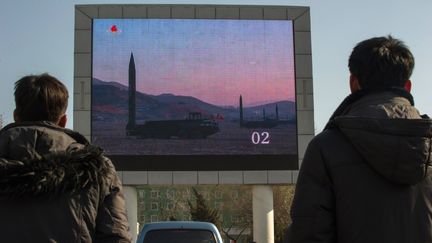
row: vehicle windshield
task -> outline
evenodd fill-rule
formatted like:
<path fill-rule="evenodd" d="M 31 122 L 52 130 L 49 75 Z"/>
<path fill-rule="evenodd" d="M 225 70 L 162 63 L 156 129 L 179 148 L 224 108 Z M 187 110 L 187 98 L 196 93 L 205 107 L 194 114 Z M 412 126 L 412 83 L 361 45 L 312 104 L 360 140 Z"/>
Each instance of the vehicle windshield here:
<path fill-rule="evenodd" d="M 152 230 L 146 233 L 144 240 L 144 243 L 216 243 L 213 233 L 207 230 L 189 229 L 166 229 L 164 230 Z"/>

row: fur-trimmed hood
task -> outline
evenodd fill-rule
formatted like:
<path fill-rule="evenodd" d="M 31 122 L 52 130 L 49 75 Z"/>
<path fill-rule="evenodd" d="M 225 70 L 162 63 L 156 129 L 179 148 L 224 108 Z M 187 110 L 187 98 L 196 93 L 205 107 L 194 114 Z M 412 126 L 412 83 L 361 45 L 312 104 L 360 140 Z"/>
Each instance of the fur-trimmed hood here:
<path fill-rule="evenodd" d="M 54 196 L 60 194 L 76 192 L 85 187 L 89 182 L 100 181 L 107 177 L 110 173 L 111 169 L 106 158 L 102 156 L 102 150 L 94 146 L 88 145 L 81 149 L 76 149 L 72 151 L 59 152 L 54 154 L 50 154 L 34 160 L 28 161 L 11 160 L 0 158 L 0 195 L 16 198 L 32 197 L 37 196 Z"/>
<path fill-rule="evenodd" d="M 103 151 L 98 147 L 89 144 L 83 136 L 71 130 L 58 127 L 48 122 L 10 124 L 0 131 L 0 196 L 16 198 L 22 198 L 40 196 L 53 196 L 66 193 L 71 193 L 76 192 L 85 187 L 89 182 L 94 183 L 106 183 L 106 180 L 115 176 L 113 167 L 111 163 L 107 158 L 103 156 Z"/>

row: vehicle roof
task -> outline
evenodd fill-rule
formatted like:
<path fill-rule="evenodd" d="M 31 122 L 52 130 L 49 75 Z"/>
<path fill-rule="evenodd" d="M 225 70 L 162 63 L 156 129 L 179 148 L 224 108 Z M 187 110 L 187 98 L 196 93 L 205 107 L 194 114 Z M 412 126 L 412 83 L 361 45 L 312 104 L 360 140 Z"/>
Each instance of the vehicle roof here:
<path fill-rule="evenodd" d="M 170 229 L 198 229 L 207 230 L 213 233 L 217 239 L 216 239 L 218 243 L 222 243 L 223 242 L 220 234 L 218 229 L 217 228 L 214 224 L 208 222 L 192 221 L 162 221 L 164 222 L 159 222 L 149 223 L 145 224 L 140 233 L 139 238 L 137 242 L 143 242 L 144 238 L 144 237 L 147 233 L 148 232 L 153 230 Z"/>

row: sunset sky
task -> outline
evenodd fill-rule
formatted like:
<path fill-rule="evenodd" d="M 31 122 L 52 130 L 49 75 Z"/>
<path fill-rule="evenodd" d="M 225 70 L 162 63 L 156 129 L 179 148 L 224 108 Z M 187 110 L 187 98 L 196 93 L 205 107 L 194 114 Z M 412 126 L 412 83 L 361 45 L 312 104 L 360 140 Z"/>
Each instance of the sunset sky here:
<path fill-rule="evenodd" d="M 138 20 L 100 19 L 93 22 L 93 77 L 106 81 L 115 81 L 128 86 L 128 68 L 130 56 L 132 51 L 135 60 L 137 76 L 137 90 L 144 93 L 155 95 L 166 93 L 191 96 L 195 97 L 209 103 L 222 106 L 237 106 L 239 94 L 243 96 L 243 101 L 246 106 L 281 100 L 295 100 L 293 44 L 292 22 L 285 20 L 273 20 L 269 21 L 257 20 L 179 20 L 146 19 Z"/>

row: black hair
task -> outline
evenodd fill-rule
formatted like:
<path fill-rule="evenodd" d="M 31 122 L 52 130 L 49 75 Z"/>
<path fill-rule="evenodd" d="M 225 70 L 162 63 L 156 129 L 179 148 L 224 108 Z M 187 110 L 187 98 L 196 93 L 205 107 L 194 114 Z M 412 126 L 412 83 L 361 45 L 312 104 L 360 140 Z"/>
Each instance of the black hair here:
<path fill-rule="evenodd" d="M 64 84 L 54 77 L 45 73 L 40 75 L 29 75 L 22 78 L 15 83 L 15 89 L 14 94 L 16 107 L 15 114 L 19 119 L 19 121 L 46 121 L 57 122 L 63 114 L 65 114 L 68 102 L 68 91 Z"/>
<path fill-rule="evenodd" d="M 377 37 L 365 40 L 357 44 L 354 48 L 349 58 L 349 71 L 357 78 L 362 89 L 369 89 L 373 90 L 378 89 L 383 89 L 391 87 L 403 87 L 411 75 L 414 67 L 414 57 L 406 45 L 401 41 L 390 36 L 384 37 Z"/>

